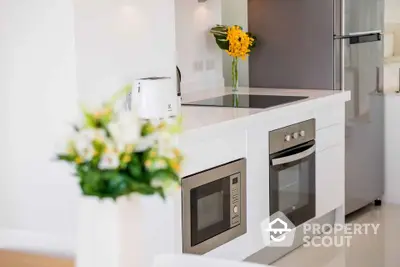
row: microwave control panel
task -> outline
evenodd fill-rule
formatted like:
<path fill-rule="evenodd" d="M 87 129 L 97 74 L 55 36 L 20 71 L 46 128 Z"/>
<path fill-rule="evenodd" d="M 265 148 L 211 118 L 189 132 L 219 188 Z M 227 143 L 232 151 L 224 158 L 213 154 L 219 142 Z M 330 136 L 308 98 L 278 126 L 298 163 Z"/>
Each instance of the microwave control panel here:
<path fill-rule="evenodd" d="M 240 217 L 241 210 L 240 212 L 241 194 L 240 196 L 241 188 L 240 189 L 241 180 L 240 182 L 241 177 L 240 173 L 237 173 L 230 176 L 230 197 L 231 195 L 230 202 L 231 226 L 231 228 L 240 225 L 241 215 Z"/>

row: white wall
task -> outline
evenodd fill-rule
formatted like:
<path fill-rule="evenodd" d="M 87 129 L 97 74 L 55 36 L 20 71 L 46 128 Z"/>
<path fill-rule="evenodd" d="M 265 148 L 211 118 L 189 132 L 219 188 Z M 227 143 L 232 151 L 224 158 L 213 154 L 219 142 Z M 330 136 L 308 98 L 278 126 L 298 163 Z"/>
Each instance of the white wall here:
<path fill-rule="evenodd" d="M 245 31 L 248 31 L 248 0 L 222 0 L 222 24 L 227 25 L 237 25 L 242 26 Z M 238 70 L 239 74 L 239 86 L 249 86 L 249 63 L 248 59 L 244 60 L 239 59 L 239 64 Z M 225 86 L 232 86 L 232 58 L 225 52 L 223 52 L 223 75 L 225 79 Z"/>
<path fill-rule="evenodd" d="M 67 0 L 1 0 L 0 5 L 0 76 L 1 85 L 0 95 L 1 142 L 0 159 L 0 248 L 14 248 L 18 249 L 64 251 L 69 250 L 74 243 L 73 233 L 75 232 L 76 207 L 78 194 L 74 179 L 70 177 L 67 166 L 51 162 L 58 137 L 64 132 L 66 124 L 74 114 L 77 94 L 75 80 L 73 21 L 72 3 Z"/>
<path fill-rule="evenodd" d="M 187 92 L 223 86 L 222 63 L 222 53 L 215 43 L 213 37 L 208 31 L 214 26 L 221 23 L 221 0 L 209 0 L 204 3 L 198 3 L 198 0 L 175 0 L 176 20 L 176 34 L 177 56 L 177 61 L 182 73 L 183 78 L 182 87 L 182 92 Z M 196 61 L 203 65 L 203 70 L 196 71 Z M 207 65 L 214 65 L 207 70 Z"/>
<path fill-rule="evenodd" d="M 75 251 L 79 190 L 68 166 L 50 161 L 55 153 L 55 147 L 76 113 L 77 98 L 89 104 L 97 103 L 112 94 L 126 83 L 138 77 L 157 75 L 175 76 L 175 49 L 174 0 L 75 0 L 1 0 L 0 5 L 0 116 L 1 123 L 0 140 L 0 171 L 0 248 L 8 248 L 71 254 Z"/>
<path fill-rule="evenodd" d="M 385 22 L 390 23 L 400 23 L 400 1 L 396 0 L 385 0 Z"/>
<path fill-rule="evenodd" d="M 174 0 L 106 0 L 102 1 L 94 0 L 74 0 L 75 8 L 75 24 L 77 63 L 77 78 L 80 97 L 84 102 L 104 99 L 111 95 L 122 86 L 137 78 L 152 76 L 165 76 L 176 77 L 175 65 L 175 51 Z"/>

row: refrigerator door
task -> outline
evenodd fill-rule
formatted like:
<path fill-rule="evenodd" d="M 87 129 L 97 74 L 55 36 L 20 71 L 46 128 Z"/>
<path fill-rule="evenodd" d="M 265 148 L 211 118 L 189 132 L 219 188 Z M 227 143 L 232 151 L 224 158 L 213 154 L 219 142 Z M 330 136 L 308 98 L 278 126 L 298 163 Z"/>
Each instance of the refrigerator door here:
<path fill-rule="evenodd" d="M 383 86 L 383 45 L 380 34 L 372 34 L 368 35 L 356 36 L 341 40 L 344 44 L 343 81 L 345 90 L 351 91 L 352 99 L 346 105 L 346 213 L 350 213 L 370 203 L 383 195 L 384 160 L 383 157 L 384 148 L 383 144 L 384 136 L 383 130 L 384 126 L 383 98 L 376 92 L 381 90 Z"/>
<path fill-rule="evenodd" d="M 327 89 L 332 90 L 334 86 L 333 74 L 334 48 L 333 38 L 334 34 L 334 1 L 340 0 L 329 0 L 325 1 L 319 0 L 248 0 L 248 15 L 249 31 L 256 35 L 259 41 L 249 60 L 250 87 L 273 88 Z"/>
<path fill-rule="evenodd" d="M 344 0 L 344 13 L 345 17 L 344 22 L 344 35 L 362 33 L 366 32 L 377 31 L 381 32 L 384 27 L 384 0 Z"/>

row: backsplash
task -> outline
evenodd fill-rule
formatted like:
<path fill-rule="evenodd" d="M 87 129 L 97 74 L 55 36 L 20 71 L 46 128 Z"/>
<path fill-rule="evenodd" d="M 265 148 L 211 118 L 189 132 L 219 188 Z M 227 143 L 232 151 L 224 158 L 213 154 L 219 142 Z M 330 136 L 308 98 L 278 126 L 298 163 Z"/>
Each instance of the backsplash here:
<path fill-rule="evenodd" d="M 77 81 L 80 98 L 85 101 L 99 101 L 108 97 L 125 84 L 129 83 L 138 78 L 153 76 L 164 76 L 175 77 L 175 36 L 173 0 L 154 0 L 150 1 L 134 0 L 115 1 L 111 0 L 98 1 L 94 0 L 76 0 L 74 4 L 75 42 L 77 62 Z"/>
<path fill-rule="evenodd" d="M 209 0 L 204 3 L 199 3 L 198 0 L 175 0 L 176 39 L 177 63 L 182 72 L 182 92 L 185 93 L 199 90 L 217 88 L 222 87 L 224 83 L 222 72 L 222 53 L 216 46 L 212 36 L 208 32 L 211 27 L 217 24 L 221 23 L 221 0 Z"/>

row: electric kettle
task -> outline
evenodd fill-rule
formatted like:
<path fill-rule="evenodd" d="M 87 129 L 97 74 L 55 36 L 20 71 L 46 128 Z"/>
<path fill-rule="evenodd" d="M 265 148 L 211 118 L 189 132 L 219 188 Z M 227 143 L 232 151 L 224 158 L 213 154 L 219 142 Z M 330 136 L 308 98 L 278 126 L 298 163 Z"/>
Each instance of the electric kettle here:
<path fill-rule="evenodd" d="M 177 98 L 177 89 L 173 79 L 166 77 L 150 77 L 136 80 L 132 89 L 131 102 L 137 109 L 139 117 L 145 119 L 164 119 L 177 116 L 178 103 Z"/>

